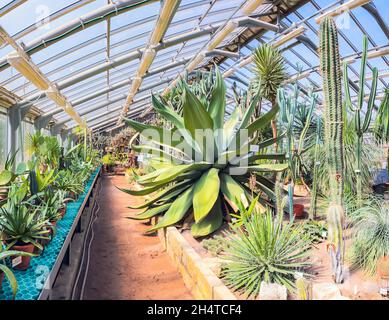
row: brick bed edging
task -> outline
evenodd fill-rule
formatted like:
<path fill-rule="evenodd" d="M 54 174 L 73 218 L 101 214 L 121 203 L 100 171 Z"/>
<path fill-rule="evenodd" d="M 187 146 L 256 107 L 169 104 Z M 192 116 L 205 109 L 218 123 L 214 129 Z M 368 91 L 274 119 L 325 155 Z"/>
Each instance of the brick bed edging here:
<path fill-rule="evenodd" d="M 203 261 L 199 254 L 194 250 L 188 242 L 175 227 L 169 227 L 164 230 L 162 229 L 158 230 L 158 235 L 163 245 L 173 262 L 177 267 L 181 274 L 186 286 L 193 295 L 195 299 L 204 300 L 238 300 L 235 296 Z M 153 219 L 151 223 L 155 224 L 155 219 Z"/>

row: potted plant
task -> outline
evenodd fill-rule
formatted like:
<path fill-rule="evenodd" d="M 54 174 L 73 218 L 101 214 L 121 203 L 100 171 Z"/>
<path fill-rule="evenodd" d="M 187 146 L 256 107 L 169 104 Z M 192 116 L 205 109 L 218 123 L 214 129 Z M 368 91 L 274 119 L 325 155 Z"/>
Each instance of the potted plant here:
<path fill-rule="evenodd" d="M 42 250 L 43 248 L 39 241 L 39 240 L 48 238 L 47 236 L 49 232 L 46 228 L 48 221 L 42 218 L 38 211 L 29 206 L 14 195 L 7 202 L 7 204 L 0 208 L 0 228 L 2 231 L 1 239 L 6 245 L 7 249 L 30 253 L 34 252 L 34 246 Z M 23 256 L 19 264 L 13 267 L 18 270 L 26 270 L 29 266 L 31 256 Z"/>
<path fill-rule="evenodd" d="M 112 167 L 114 163 L 113 159 L 111 154 L 107 154 L 102 157 L 102 162 L 104 167 L 104 171 L 107 173 L 113 172 L 112 171 Z"/>
<path fill-rule="evenodd" d="M 4 249 L 2 245 L 0 245 L 0 290 L 1 290 L 4 277 L 8 277 L 7 278 L 10 284 L 13 294 L 14 298 L 16 294 L 18 287 L 17 281 L 11 269 L 6 265 L 5 261 L 7 258 L 24 257 L 22 256 L 29 257 L 34 256 L 33 254 L 29 253 L 12 250 L 8 250 Z"/>

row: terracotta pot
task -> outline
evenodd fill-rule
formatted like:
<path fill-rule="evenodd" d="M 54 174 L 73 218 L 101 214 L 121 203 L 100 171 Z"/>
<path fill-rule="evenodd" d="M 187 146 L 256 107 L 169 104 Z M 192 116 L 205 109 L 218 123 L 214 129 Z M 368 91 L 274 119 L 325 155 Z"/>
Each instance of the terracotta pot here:
<path fill-rule="evenodd" d="M 377 273 L 381 279 L 388 280 L 389 280 L 389 256 L 383 256 L 385 257 L 381 257 L 377 263 Z"/>
<path fill-rule="evenodd" d="M 294 204 L 293 207 L 294 216 L 298 218 L 300 218 L 304 216 L 304 205 L 300 204 Z"/>
<path fill-rule="evenodd" d="M 62 219 L 64 217 L 66 213 L 67 206 L 65 203 L 64 208 L 63 206 L 60 210 L 59 208 L 59 212 L 60 214 Z"/>
<path fill-rule="evenodd" d="M 14 250 L 24 252 L 33 253 L 34 251 L 34 245 L 29 243 L 30 244 L 19 245 L 15 245 L 10 248 L 12 250 Z M 31 257 L 27 256 L 23 256 L 22 258 L 21 256 L 21 263 L 18 265 L 14 267 L 14 269 L 19 270 L 27 270 L 30 264 Z M 16 257 L 11 257 L 11 259 L 14 259 Z"/>

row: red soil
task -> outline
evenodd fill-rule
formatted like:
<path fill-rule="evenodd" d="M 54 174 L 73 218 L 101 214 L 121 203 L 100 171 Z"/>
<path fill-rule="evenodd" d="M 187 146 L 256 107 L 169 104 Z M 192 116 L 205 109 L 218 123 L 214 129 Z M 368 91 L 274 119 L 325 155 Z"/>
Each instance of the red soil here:
<path fill-rule="evenodd" d="M 84 296 L 84 300 L 103 299 L 138 300 L 142 299 L 149 300 L 162 299 L 166 300 L 183 299 L 194 299 L 185 286 L 180 274 L 163 248 L 157 236 L 144 235 L 145 231 L 150 227 L 143 222 L 125 218 L 137 211 L 126 208 L 130 204 L 138 204 L 143 200 L 139 197 L 134 197 L 118 190 L 115 186 L 122 187 L 128 187 L 124 176 L 103 176 L 103 185 L 99 198 L 100 208 L 99 217 L 94 226 L 95 238 L 91 250 L 91 258 Z"/>

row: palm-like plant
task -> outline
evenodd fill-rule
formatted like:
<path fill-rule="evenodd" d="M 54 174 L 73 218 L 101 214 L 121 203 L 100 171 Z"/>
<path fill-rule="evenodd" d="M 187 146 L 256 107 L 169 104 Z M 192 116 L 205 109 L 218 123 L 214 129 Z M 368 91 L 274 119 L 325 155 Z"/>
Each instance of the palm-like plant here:
<path fill-rule="evenodd" d="M 381 257 L 389 255 L 389 205 L 378 198 L 369 201 L 369 204 L 362 207 L 355 211 L 352 216 L 352 221 L 355 223 L 353 231 L 353 242 L 351 247 L 349 256 L 353 266 L 357 268 L 362 268 L 369 274 L 373 275 L 375 273 L 378 261 Z"/>
<path fill-rule="evenodd" d="M 309 236 L 303 233 L 302 225 L 295 226 L 289 223 L 283 224 L 281 219 L 274 219 L 271 211 L 267 210 L 264 214 L 255 213 L 247 220 L 243 223 L 243 227 L 236 230 L 236 233 L 228 232 L 225 241 L 228 245 L 225 249 L 225 254 L 221 257 L 226 260 L 222 275 L 226 284 L 235 290 L 241 291 L 248 297 L 254 297 L 258 295 L 262 281 L 269 283 L 277 283 L 286 286 L 290 291 L 294 291 L 294 276 L 297 271 L 302 272 L 311 265 L 308 260 L 311 241 Z"/>
<path fill-rule="evenodd" d="M 197 237 L 208 235 L 221 226 L 225 209 L 225 198 L 233 206 L 237 207 L 238 201 L 242 201 L 247 205 L 249 199 L 257 195 L 250 190 L 246 183 L 251 173 L 256 174 L 256 186 L 260 189 L 261 195 L 260 202 L 274 201 L 274 184 L 259 173 L 281 171 L 287 169 L 287 164 L 276 164 L 272 163 L 260 164 L 254 162 L 259 159 L 283 159 L 284 155 L 274 154 L 251 154 L 248 149 L 250 138 L 258 130 L 268 125 L 278 112 L 278 106 L 250 124 L 249 121 L 255 106 L 254 102 L 245 112 L 242 118 L 239 117 L 238 107 L 224 124 L 226 102 L 225 97 L 225 86 L 220 72 L 216 69 L 216 79 L 208 100 L 200 100 L 183 82 L 183 118 L 155 97 L 152 99 L 154 109 L 162 116 L 171 122 L 174 127 L 170 130 L 140 123 L 126 118 L 127 123 L 146 138 L 150 131 L 158 134 L 158 138 L 150 140 L 155 145 L 135 145 L 132 139 L 132 147 L 136 152 L 154 153 L 152 160 L 156 171 L 139 178 L 137 182 L 145 188 L 141 190 L 122 190 L 133 195 L 145 195 L 160 191 L 149 200 L 135 208 L 146 210 L 135 218 L 140 219 L 148 219 L 158 214 L 164 213 L 163 218 L 149 231 L 152 231 L 178 223 L 193 209 L 194 223 L 191 228 L 192 234 Z M 274 143 L 276 139 L 270 139 L 260 143 L 258 148 L 263 149 Z M 165 137 L 171 137 L 178 134 L 178 139 L 166 142 Z M 201 136 L 198 130 L 208 132 L 208 137 Z M 247 133 L 246 139 L 243 133 Z"/>
<path fill-rule="evenodd" d="M 271 103 L 274 109 L 277 105 L 277 91 L 286 78 L 284 58 L 279 51 L 268 44 L 263 44 L 254 51 L 254 61 L 255 65 L 254 70 L 256 77 L 253 82 L 253 90 L 259 93 L 260 97 L 267 100 Z M 277 135 L 277 128 L 274 120 L 272 123 L 273 135 L 274 139 Z M 260 112 L 256 115 L 259 116 Z"/>

